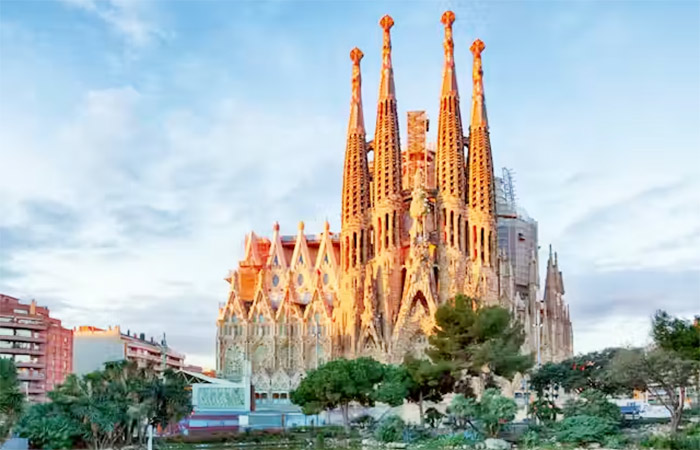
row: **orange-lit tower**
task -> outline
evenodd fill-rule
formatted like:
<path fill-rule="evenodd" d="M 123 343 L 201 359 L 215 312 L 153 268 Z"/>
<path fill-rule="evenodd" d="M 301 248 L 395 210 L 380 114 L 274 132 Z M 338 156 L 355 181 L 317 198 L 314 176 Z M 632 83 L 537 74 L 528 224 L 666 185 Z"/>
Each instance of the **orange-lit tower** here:
<path fill-rule="evenodd" d="M 374 229 L 374 275 L 377 280 L 377 293 L 381 327 L 381 333 L 386 340 L 391 334 L 391 328 L 398 309 L 401 293 L 401 259 L 402 185 L 401 156 L 399 137 L 399 124 L 392 63 L 390 30 L 394 23 L 390 16 L 386 15 L 379 20 L 383 33 L 382 65 L 378 99 L 374 145 L 374 175 L 373 179 L 374 197 L 372 225 Z"/>
<path fill-rule="evenodd" d="M 468 175 L 468 211 L 470 231 L 470 253 L 472 260 L 472 293 L 487 303 L 496 302 L 498 289 L 496 252 L 497 250 L 497 234 L 495 203 L 495 181 L 483 85 L 483 74 L 481 54 L 485 47 L 483 41 L 476 39 L 470 49 L 473 55 L 473 87 L 469 144 Z"/>
<path fill-rule="evenodd" d="M 445 27 L 444 46 L 444 64 L 438 124 L 437 151 L 436 159 L 437 169 L 439 246 L 441 265 L 451 270 L 441 270 L 438 279 L 439 301 L 443 301 L 462 291 L 467 269 L 466 235 L 467 223 L 465 164 L 464 150 L 465 142 L 461 118 L 458 89 L 455 70 L 454 53 L 454 43 L 452 33 L 452 25 L 456 17 L 452 11 L 446 11 L 440 18 Z"/>
<path fill-rule="evenodd" d="M 342 197 L 341 223 L 341 262 L 342 268 L 340 284 L 341 289 L 338 309 L 334 313 L 334 320 L 340 347 L 337 350 L 340 355 L 353 350 L 358 326 L 357 318 L 361 312 L 363 287 L 364 266 L 368 259 L 369 219 L 370 196 L 369 187 L 369 174 L 367 160 L 367 147 L 361 95 L 361 75 L 360 64 L 363 54 L 357 47 L 350 52 L 352 63 L 352 93 L 345 156 Z"/>

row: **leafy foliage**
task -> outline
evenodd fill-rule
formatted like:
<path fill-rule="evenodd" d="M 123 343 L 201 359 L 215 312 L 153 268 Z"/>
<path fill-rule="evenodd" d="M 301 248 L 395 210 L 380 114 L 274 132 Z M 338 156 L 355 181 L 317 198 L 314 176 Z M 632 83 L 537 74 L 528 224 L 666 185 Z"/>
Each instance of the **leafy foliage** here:
<path fill-rule="evenodd" d="M 345 428 L 349 428 L 348 406 L 353 401 L 365 406 L 373 405 L 378 395 L 378 386 L 384 381 L 387 367 L 371 358 L 360 358 L 352 360 L 341 358 L 329 362 L 314 370 L 309 371 L 296 390 L 291 392 L 290 398 L 293 403 L 302 407 L 302 411 L 306 414 L 316 414 L 324 410 L 340 407 L 343 414 Z"/>
<path fill-rule="evenodd" d="M 507 423 L 513 420 L 517 411 L 517 406 L 514 400 L 501 395 L 497 389 L 490 388 L 485 390 L 479 402 L 459 394 L 454 397 L 448 409 L 448 412 L 452 421 L 456 428 L 461 429 L 465 429 L 467 424 L 476 429 L 475 421 L 479 422 L 483 428 L 482 432 L 488 436 L 492 437 L 497 436 L 502 426 Z"/>
<path fill-rule="evenodd" d="M 561 412 L 560 408 L 551 399 L 539 398 L 530 404 L 530 414 L 535 417 L 541 422 L 548 424 L 556 421 L 558 412 Z"/>
<path fill-rule="evenodd" d="M 661 348 L 671 351 L 677 352 L 683 359 L 700 361 L 700 316 L 695 316 L 695 323 L 670 316 L 667 312 L 659 310 L 655 314 L 652 320 L 652 333 L 655 343 Z"/>
<path fill-rule="evenodd" d="M 671 426 L 673 433 L 677 431 L 682 417 L 686 391 L 691 382 L 692 377 L 698 373 L 698 362 L 691 360 L 683 359 L 678 353 L 660 348 L 649 350 L 636 349 L 621 351 L 617 356 L 614 363 L 613 375 L 619 382 L 638 389 L 649 391 L 671 414 Z"/>
<path fill-rule="evenodd" d="M 431 346 L 427 353 L 434 362 L 446 361 L 454 363 L 457 368 L 464 370 L 471 375 L 482 375 L 484 366 L 488 368 L 490 373 L 511 379 L 515 373 L 523 373 L 533 365 L 532 355 L 524 355 L 520 353 L 525 336 L 521 325 L 513 319 L 509 311 L 500 307 L 483 307 L 473 310 L 473 300 L 460 294 L 454 300 L 439 307 L 435 315 L 436 325 L 435 334 L 428 338 Z"/>
<path fill-rule="evenodd" d="M 431 407 L 426 410 L 425 415 L 425 420 L 431 428 L 437 428 L 446 415 L 442 413 L 435 408 Z"/>
<path fill-rule="evenodd" d="M 9 359 L 0 358 L 0 443 L 2 443 L 22 413 L 24 397 L 19 388 L 19 382 L 17 378 L 17 372 L 13 361 Z"/>
<path fill-rule="evenodd" d="M 596 442 L 601 444 L 606 436 L 617 434 L 617 427 L 609 421 L 603 418 L 599 417 L 584 415 L 576 415 L 565 419 L 557 425 L 555 434 L 557 441 L 567 443 L 584 444 Z"/>
<path fill-rule="evenodd" d="M 143 437 L 148 424 L 165 426 L 178 420 L 191 411 L 190 393 L 186 389 L 186 381 L 171 371 L 167 371 L 161 376 L 149 369 L 138 368 L 132 361 L 108 364 L 104 370 L 91 373 L 79 378 L 73 375 L 69 376 L 64 383 L 49 393 L 50 403 L 33 406 L 23 418 L 18 429 L 19 435 L 29 438 L 33 446 L 60 448 L 73 447 L 82 441 L 94 448 L 119 447 L 131 443 L 133 434 Z"/>
<path fill-rule="evenodd" d="M 622 393 L 630 390 L 629 386 L 616 380 L 610 373 L 611 364 L 617 354 L 622 349 L 614 348 L 609 348 L 602 351 L 589 353 L 571 358 L 559 363 L 546 363 L 532 374 L 530 380 L 532 386 L 541 398 L 546 391 L 562 388 L 567 392 L 581 392 L 587 389 L 593 389 L 608 394 Z"/>
<path fill-rule="evenodd" d="M 374 434 L 376 439 L 381 442 L 397 442 L 402 440 L 404 430 L 406 426 L 403 420 L 398 416 L 393 415 L 386 418 L 380 422 L 376 429 Z"/>
<path fill-rule="evenodd" d="M 597 417 L 607 421 L 616 426 L 618 426 L 621 420 L 621 412 L 619 407 L 613 403 L 607 400 L 604 394 L 599 391 L 593 390 L 586 390 L 581 394 L 579 398 L 569 400 L 565 405 L 563 409 L 563 413 L 566 418 L 581 415 Z"/>

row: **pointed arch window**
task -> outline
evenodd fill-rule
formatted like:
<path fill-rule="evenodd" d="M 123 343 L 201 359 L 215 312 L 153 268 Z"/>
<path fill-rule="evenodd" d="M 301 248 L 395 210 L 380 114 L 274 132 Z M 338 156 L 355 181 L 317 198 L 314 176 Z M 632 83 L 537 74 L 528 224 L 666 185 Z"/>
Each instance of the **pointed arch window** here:
<path fill-rule="evenodd" d="M 298 263 L 301 264 L 305 263 L 304 262 L 303 256 L 304 255 L 300 254 L 298 259 Z"/>
<path fill-rule="evenodd" d="M 275 266 L 279 265 L 279 262 L 278 257 L 276 254 L 274 257 L 273 263 Z"/>

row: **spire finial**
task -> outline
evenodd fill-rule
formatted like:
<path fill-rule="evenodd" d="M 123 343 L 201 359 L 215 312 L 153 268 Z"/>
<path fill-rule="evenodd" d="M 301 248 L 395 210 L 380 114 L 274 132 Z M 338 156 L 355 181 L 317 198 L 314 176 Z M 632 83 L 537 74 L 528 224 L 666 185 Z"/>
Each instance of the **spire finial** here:
<path fill-rule="evenodd" d="M 330 228 L 330 225 L 327 219 L 324 224 L 324 228 L 325 232 L 329 232 Z"/>
<path fill-rule="evenodd" d="M 393 71 L 391 57 L 391 41 L 390 30 L 394 24 L 393 17 L 386 15 L 381 18 L 379 23 L 384 31 L 383 35 L 382 68 L 380 85 L 379 100 L 395 96 L 395 90 L 393 76 Z"/>
<path fill-rule="evenodd" d="M 473 42 L 470 48 L 474 58 L 473 63 L 473 95 L 472 108 L 471 127 L 488 127 L 483 85 L 483 73 L 481 53 L 485 48 L 484 44 L 479 38 Z"/>
<path fill-rule="evenodd" d="M 278 221 L 276 221 L 273 225 L 273 230 L 274 232 L 278 232 L 280 227 Z"/>
<path fill-rule="evenodd" d="M 304 230 L 305 225 L 303 221 L 300 221 L 298 225 L 298 228 L 299 232 L 303 232 Z"/>
<path fill-rule="evenodd" d="M 351 132 L 355 132 L 364 133 L 364 122 L 361 95 L 361 77 L 360 62 L 364 55 L 360 49 L 356 47 L 350 51 L 350 57 L 353 63 L 352 70 L 352 82 L 351 113 L 350 115 L 348 131 Z"/>
<path fill-rule="evenodd" d="M 552 246 L 553 245 L 549 244 L 549 258 L 552 259 L 553 257 L 553 253 Z"/>
<path fill-rule="evenodd" d="M 457 83 L 455 71 L 454 56 L 454 44 L 452 26 L 455 20 L 455 13 L 449 10 L 443 13 L 441 20 L 445 27 L 445 35 L 443 44 L 444 48 L 445 60 L 444 64 L 443 77 L 442 95 L 458 95 Z"/>

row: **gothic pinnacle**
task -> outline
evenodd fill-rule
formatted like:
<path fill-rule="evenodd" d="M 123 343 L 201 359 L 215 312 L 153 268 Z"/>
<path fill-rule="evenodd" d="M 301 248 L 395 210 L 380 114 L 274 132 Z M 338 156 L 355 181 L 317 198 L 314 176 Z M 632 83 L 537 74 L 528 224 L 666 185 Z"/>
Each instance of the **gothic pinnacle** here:
<path fill-rule="evenodd" d="M 473 92 L 471 118 L 471 128 L 488 128 L 488 124 L 485 101 L 483 83 L 483 73 L 481 53 L 485 49 L 485 45 L 480 39 L 475 40 L 470 48 L 474 58 L 473 63 Z"/>
<path fill-rule="evenodd" d="M 458 94 L 457 83 L 455 71 L 454 56 L 454 45 L 452 29 L 452 25 L 455 20 L 455 16 L 454 12 L 448 10 L 443 13 L 441 20 L 445 27 L 444 49 L 445 57 L 443 75 L 442 96 L 453 95 L 457 96 Z"/>
<path fill-rule="evenodd" d="M 395 95 L 395 90 L 392 64 L 391 57 L 391 41 L 390 30 L 393 26 L 394 22 L 391 16 L 386 15 L 381 18 L 379 23 L 383 30 L 382 68 L 380 84 L 379 97 L 380 100 L 396 96 Z"/>
<path fill-rule="evenodd" d="M 356 133 L 365 134 L 363 111 L 361 93 L 361 77 L 360 62 L 364 55 L 360 49 L 356 47 L 351 50 L 350 55 L 353 64 L 352 69 L 352 93 L 350 110 L 350 116 L 348 128 L 348 133 Z"/>

